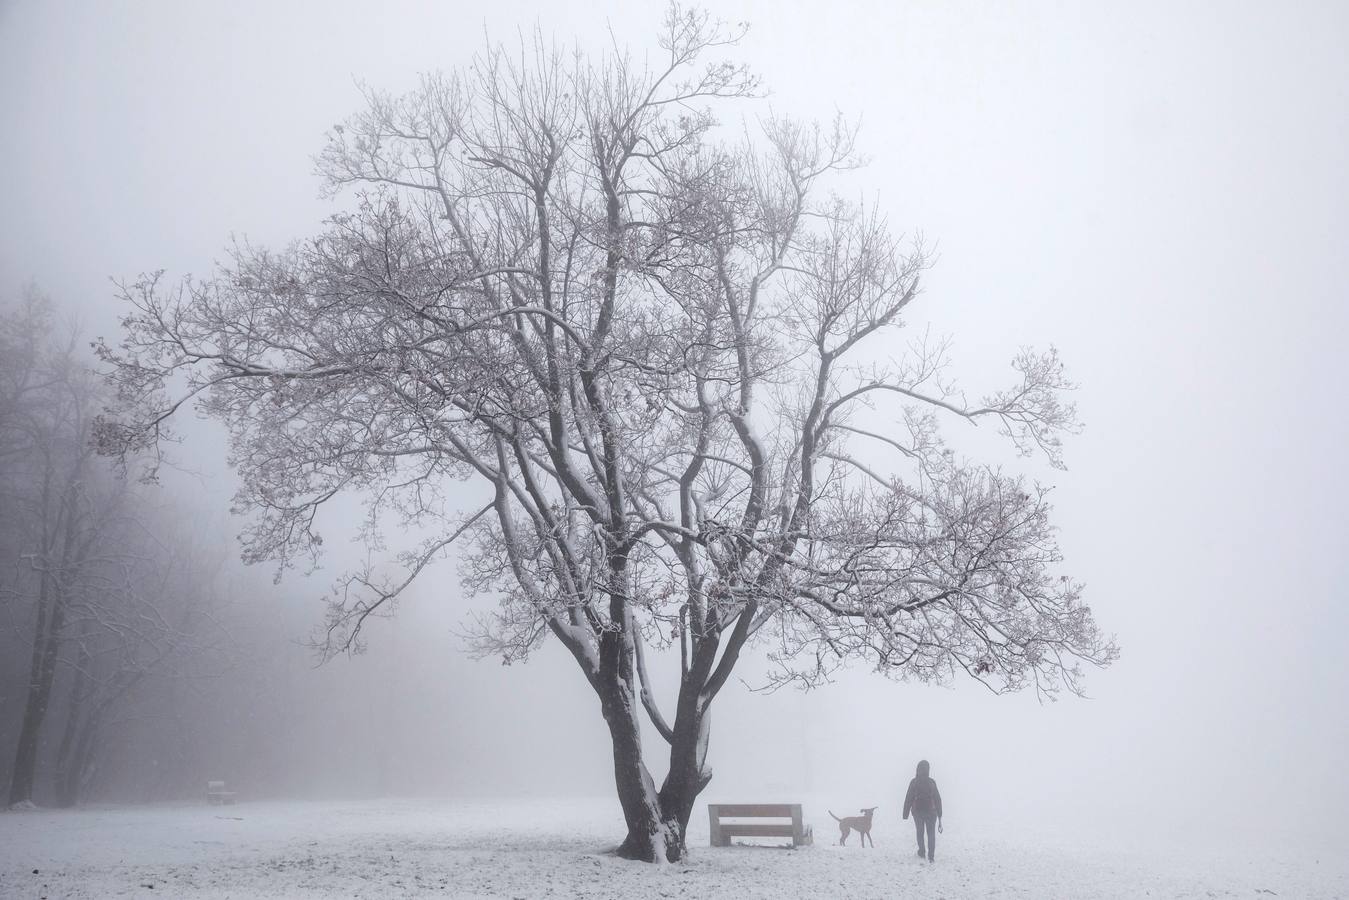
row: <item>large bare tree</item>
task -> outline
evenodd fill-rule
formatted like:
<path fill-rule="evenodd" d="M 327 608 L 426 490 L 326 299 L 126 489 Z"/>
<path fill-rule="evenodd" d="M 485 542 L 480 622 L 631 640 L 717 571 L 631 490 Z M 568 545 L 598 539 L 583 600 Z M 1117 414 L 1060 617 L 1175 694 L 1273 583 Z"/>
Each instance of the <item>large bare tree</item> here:
<path fill-rule="evenodd" d="M 314 564 L 321 548 L 316 516 L 329 499 L 354 492 L 369 499 L 372 543 L 390 515 L 434 536 L 402 557 L 404 572 L 352 571 L 336 587 L 323 644 L 329 652 L 353 646 L 367 617 L 382 611 L 456 540 L 464 585 L 500 597 L 499 610 L 475 632 L 478 651 L 521 660 L 550 633 L 565 646 L 596 693 L 612 738 L 615 780 L 628 831 L 619 852 L 641 860 L 679 859 L 694 801 L 708 783 L 709 711 L 751 639 L 769 647 L 773 681 L 813 683 L 850 658 L 894 676 L 939 681 L 961 671 L 997 690 L 1080 691 L 1080 661 L 1106 665 L 1115 655 L 1060 563 L 1045 491 L 984 462 L 964 462 L 941 441 L 941 417 L 992 423 L 1018 451 L 1061 465 L 1060 436 L 1077 428 L 1058 356 L 1021 351 L 1011 387 L 970 403 L 946 378 L 944 345 L 921 342 L 899 353 L 894 338 L 929 260 L 921 245 L 902 246 L 881 217 L 828 194 L 830 181 L 857 164 L 853 129 L 769 118 L 748 138 L 716 124 L 708 105 L 753 97 L 759 87 L 742 66 L 705 58 L 740 37 L 701 13 L 671 9 L 650 64 L 617 54 L 595 59 L 536 42 L 520 51 L 489 46 L 465 71 L 427 78 L 406 97 L 367 91 L 367 109 L 335 129 L 317 161 L 331 191 L 353 190 L 355 202 L 315 237 L 281 251 L 238 245 L 213 279 L 169 284 L 156 274 L 124 287 L 131 308 L 120 345 L 103 347 L 128 408 L 103 424 L 109 449 L 159 442 L 185 402 L 228 425 L 249 559 Z M 658 788 L 642 753 L 643 714 L 669 746 L 668 774 Z M 654 647 L 679 664 L 677 696 L 662 702 L 647 679 Z M 484 486 L 482 507 L 465 510 L 454 485 L 468 479 Z"/>

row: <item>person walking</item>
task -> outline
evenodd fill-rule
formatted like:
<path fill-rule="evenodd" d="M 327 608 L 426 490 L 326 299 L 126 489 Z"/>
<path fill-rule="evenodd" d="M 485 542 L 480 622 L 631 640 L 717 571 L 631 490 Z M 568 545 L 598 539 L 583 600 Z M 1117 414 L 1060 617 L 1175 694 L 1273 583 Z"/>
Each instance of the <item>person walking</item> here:
<path fill-rule="evenodd" d="M 917 765 L 916 776 L 910 781 L 903 808 L 903 818 L 907 820 L 912 812 L 917 834 L 918 856 L 927 858 L 930 863 L 934 861 L 935 853 L 936 833 L 942 831 L 942 800 L 936 783 L 930 776 L 930 766 L 928 760 L 921 760 Z"/>

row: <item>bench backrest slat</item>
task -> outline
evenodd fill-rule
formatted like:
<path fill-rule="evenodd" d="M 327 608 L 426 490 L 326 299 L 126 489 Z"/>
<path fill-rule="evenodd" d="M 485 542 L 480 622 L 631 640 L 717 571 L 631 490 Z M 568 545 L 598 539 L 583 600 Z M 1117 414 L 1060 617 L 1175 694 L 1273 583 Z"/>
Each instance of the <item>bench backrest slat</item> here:
<path fill-rule="evenodd" d="M 800 808 L 800 804 L 717 804 L 708 806 L 711 810 L 715 810 L 718 817 L 772 817 L 791 818 Z"/>

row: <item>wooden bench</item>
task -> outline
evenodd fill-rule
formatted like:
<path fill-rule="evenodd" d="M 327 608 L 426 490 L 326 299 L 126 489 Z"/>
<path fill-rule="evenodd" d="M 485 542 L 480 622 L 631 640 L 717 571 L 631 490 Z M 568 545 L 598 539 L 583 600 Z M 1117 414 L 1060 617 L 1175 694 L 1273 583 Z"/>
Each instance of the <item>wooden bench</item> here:
<path fill-rule="evenodd" d="M 711 846 L 729 846 L 731 837 L 769 837 L 790 838 L 794 847 L 813 844 L 812 831 L 803 825 L 802 804 L 708 804 Z M 723 819 L 754 819 L 790 819 L 790 822 L 763 823 L 723 822 Z"/>
<path fill-rule="evenodd" d="M 234 804 L 236 793 L 225 790 L 225 781 L 208 781 L 207 798 L 208 804 L 213 805 L 219 805 Z"/>

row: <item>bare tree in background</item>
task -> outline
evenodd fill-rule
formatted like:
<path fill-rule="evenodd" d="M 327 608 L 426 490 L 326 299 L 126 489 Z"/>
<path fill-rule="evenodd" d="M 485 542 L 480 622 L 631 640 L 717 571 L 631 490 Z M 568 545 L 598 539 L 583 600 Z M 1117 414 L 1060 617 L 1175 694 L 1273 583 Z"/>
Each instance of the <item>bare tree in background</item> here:
<path fill-rule="evenodd" d="M 34 285 L 29 285 L 22 292 L 19 300 L 13 307 L 0 313 L 0 460 L 26 452 L 30 444 L 25 418 L 40 393 L 48 387 L 53 374 L 45 361 L 39 355 L 50 349 L 47 339 L 51 328 L 51 304 Z"/>
<path fill-rule="evenodd" d="M 74 336 L 63 342 L 52 331 L 51 312 L 46 301 L 30 290 L 17 309 L 4 315 L 5 343 L 26 349 L 0 362 L 6 402 L 0 421 L 0 447 L 4 448 L 5 521 L 16 533 L 21 571 L 2 592 L 6 605 L 14 605 L 21 594 L 32 595 L 35 619 L 22 719 L 10 781 L 9 804 L 31 803 L 38 760 L 39 738 L 47 718 L 70 602 L 102 513 L 88 491 L 91 462 L 99 464 L 89 440 L 94 417 L 102 402 L 96 397 L 97 379 L 76 362 Z"/>
<path fill-rule="evenodd" d="M 1103 666 L 1116 657 L 1060 563 L 1044 490 L 986 464 L 958 460 L 939 436 L 941 417 L 994 424 L 1022 454 L 1040 453 L 1061 467 L 1060 436 L 1077 428 L 1058 356 L 1022 351 L 1012 387 L 970 404 L 945 377 L 944 346 L 921 343 L 896 356 L 892 341 L 929 261 L 920 244 L 903 248 L 880 216 L 828 195 L 827 182 L 857 164 L 852 130 L 770 118 L 756 137 L 728 142 L 706 104 L 754 96 L 758 85 L 741 66 L 704 59 L 740 36 L 701 13 L 670 10 L 651 66 L 620 55 L 591 60 L 537 43 L 519 54 L 492 46 L 464 72 L 430 78 L 400 99 L 368 91 L 368 109 L 335 129 L 318 162 L 332 191 L 355 187 L 355 211 L 334 216 L 320 235 L 280 252 L 239 245 L 214 279 L 169 287 L 156 275 L 125 287 L 131 308 L 120 345 L 102 347 L 127 407 L 100 432 L 109 451 L 157 443 L 185 401 L 229 426 L 249 560 L 315 563 L 322 545 L 315 518 L 327 500 L 353 491 L 369 498 L 368 540 L 378 546 L 388 515 L 436 536 L 404 556 L 401 574 L 353 571 L 337 584 L 323 647 L 330 653 L 355 646 L 366 617 L 387 610 L 403 589 L 458 539 L 465 586 L 500 596 L 499 611 L 476 632 L 478 651 L 519 661 L 550 633 L 568 649 L 597 695 L 612 738 L 615 781 L 629 832 L 619 852 L 643 860 L 680 859 L 694 801 L 712 776 L 707 763 L 710 708 L 752 638 L 770 647 L 775 681 L 814 684 L 850 658 L 897 677 L 939 681 L 962 671 L 996 690 L 1080 691 L 1080 660 Z M 678 648 L 679 690 L 670 705 L 653 695 L 645 661 L 651 647 Z M 657 789 L 640 744 L 643 709 L 669 748 L 668 775 Z M 491 498 L 467 514 L 453 501 L 456 481 L 484 484 Z"/>
<path fill-rule="evenodd" d="M 76 329 L 59 330 L 49 302 L 33 288 L 12 308 L 0 308 L 0 465 L 0 606 L 5 612 L 0 627 L 10 631 L 29 659 L 24 676 L 12 682 L 23 696 L 8 781 L 10 806 L 32 803 L 42 769 L 53 773 L 56 803 L 74 806 L 95 765 L 103 726 L 148 677 L 177 677 L 204 668 L 206 651 L 225 642 L 207 607 L 213 572 L 179 520 L 151 507 L 147 492 L 119 477 L 108 461 L 98 458 L 90 441 L 95 413 L 107 403 L 106 386 L 90 369 Z M 10 730 L 0 721 L 0 736 Z"/>
<path fill-rule="evenodd" d="M 107 734 L 117 728 L 124 708 L 150 683 L 172 681 L 186 684 L 220 675 L 232 665 L 233 648 L 229 633 L 217 617 L 220 600 L 213 587 L 224 554 L 204 548 L 183 521 L 182 510 L 150 510 L 142 497 L 132 497 L 123 505 L 122 529 L 102 536 L 98 555 L 85 561 L 82 583 L 69 607 L 67 633 L 62 643 L 61 665 L 69 673 L 63 725 L 51 756 L 56 804 L 65 807 L 77 805 L 99 770 L 99 752 Z"/>

